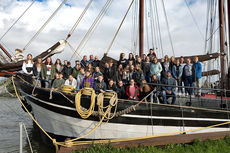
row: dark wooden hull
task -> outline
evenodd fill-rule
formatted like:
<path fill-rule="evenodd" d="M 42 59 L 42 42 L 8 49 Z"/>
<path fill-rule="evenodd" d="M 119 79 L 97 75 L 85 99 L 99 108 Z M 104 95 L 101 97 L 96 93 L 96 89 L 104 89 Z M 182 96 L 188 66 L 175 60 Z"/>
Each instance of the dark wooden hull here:
<path fill-rule="evenodd" d="M 151 103 L 142 103 L 133 110 L 120 116 L 115 117 L 105 124 L 101 125 L 95 135 L 91 135 L 86 139 L 106 139 L 117 138 L 132 137 L 144 135 L 140 129 L 146 127 L 154 127 L 154 134 L 168 133 L 173 130 L 180 131 L 204 127 L 229 121 L 229 113 L 218 112 L 214 111 L 206 111 L 197 109 L 173 107 L 169 106 L 159 105 Z M 31 104 L 33 112 L 38 121 L 44 126 L 43 128 L 48 132 L 56 135 L 70 137 L 77 137 L 87 133 L 89 129 L 91 129 L 99 120 L 99 116 L 93 115 L 86 119 L 82 119 L 75 109 L 75 104 L 66 99 L 62 94 L 54 91 L 52 93 L 52 97 L 50 100 L 50 90 L 36 87 L 34 92 L 35 96 L 32 95 L 32 90 L 34 89 L 34 85 L 24 82 L 19 79 L 16 79 L 16 84 L 20 92 Z M 196 99 L 192 99 L 192 106 L 195 107 L 223 110 L 220 106 L 221 102 L 216 100 L 200 98 L 200 100 Z M 118 104 L 117 112 L 120 112 L 136 104 L 136 102 L 127 102 L 121 100 Z M 90 97 L 82 97 L 82 107 L 88 108 L 91 102 Z M 210 132 L 226 130 L 229 125 L 223 125 L 219 127 L 205 131 Z M 73 102 L 75 101 L 75 96 L 71 94 L 62 93 Z M 181 99 L 181 102 L 184 106 L 190 100 L 188 99 Z M 120 132 L 116 132 L 110 127 L 114 127 L 118 128 L 123 127 Z M 78 131 L 82 131 L 84 126 L 87 127 L 84 132 L 78 134 Z M 58 131 L 54 126 L 61 127 Z M 226 106 L 230 106 L 229 100 Z M 66 122 L 62 128 L 62 122 Z M 134 134 L 128 132 L 131 131 L 135 131 Z M 82 123 L 79 126 L 76 122 Z M 105 107 L 109 103 L 105 102 Z M 97 107 L 95 107 L 95 111 L 97 111 Z M 74 133 L 69 133 L 70 130 Z M 28 79 L 29 82 L 32 79 Z M 53 121 L 58 119 L 59 121 Z M 145 135 L 151 135 L 149 133 Z M 68 129 L 61 129 L 66 128 Z"/>

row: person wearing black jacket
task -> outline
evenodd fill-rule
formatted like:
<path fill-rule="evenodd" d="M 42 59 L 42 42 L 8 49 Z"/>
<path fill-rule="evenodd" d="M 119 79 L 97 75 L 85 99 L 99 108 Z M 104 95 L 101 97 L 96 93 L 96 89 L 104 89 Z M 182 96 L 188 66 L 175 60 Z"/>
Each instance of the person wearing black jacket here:
<path fill-rule="evenodd" d="M 100 59 L 99 61 L 98 56 L 95 56 L 95 60 L 93 61 L 92 65 L 95 69 L 95 67 L 99 67 L 100 63 Z"/>
<path fill-rule="evenodd" d="M 121 99 L 125 99 L 126 98 L 125 89 L 122 81 L 119 81 L 117 86 L 117 90 L 118 98 Z"/>
<path fill-rule="evenodd" d="M 113 80 L 111 78 L 111 81 L 110 79 L 107 87 L 107 90 L 111 90 L 117 92 L 117 87 Z"/>
<path fill-rule="evenodd" d="M 159 101 L 158 97 L 160 96 L 161 90 L 161 85 L 160 87 L 161 82 L 162 81 L 158 80 L 158 76 L 157 75 L 153 75 L 151 81 L 151 85 L 150 85 L 152 93 L 151 96 L 151 102 L 155 102 L 159 103 Z"/>
<path fill-rule="evenodd" d="M 136 69 L 133 73 L 132 78 L 133 78 L 135 82 L 137 82 L 138 85 L 140 85 L 141 80 L 144 80 L 143 70 L 142 72 L 140 64 L 137 64 L 136 67 Z"/>
<path fill-rule="evenodd" d="M 68 66 L 64 66 L 63 71 L 62 69 L 63 75 L 65 80 L 69 78 L 69 75 L 72 75 L 73 71 L 72 66 L 71 68 L 71 64 L 68 60 L 67 65 Z"/>
<path fill-rule="evenodd" d="M 146 60 L 147 61 L 143 62 L 143 66 L 142 67 L 144 68 L 142 68 L 145 79 L 149 84 L 150 80 L 150 66 L 151 64 L 149 55 L 148 57 L 147 55 Z"/>
<path fill-rule="evenodd" d="M 125 68 L 127 64 L 127 59 L 125 57 L 125 53 L 121 53 L 120 56 L 120 60 L 119 58 L 118 65 L 120 65 L 121 64 L 123 68 Z"/>

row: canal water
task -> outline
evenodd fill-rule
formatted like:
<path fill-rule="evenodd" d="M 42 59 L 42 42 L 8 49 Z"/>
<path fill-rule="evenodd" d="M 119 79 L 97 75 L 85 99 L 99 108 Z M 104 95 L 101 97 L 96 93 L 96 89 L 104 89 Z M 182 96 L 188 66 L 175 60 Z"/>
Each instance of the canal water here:
<path fill-rule="evenodd" d="M 54 153 L 55 151 L 54 149 L 49 147 L 44 144 L 39 136 L 39 134 L 38 130 L 35 130 L 33 126 L 34 126 L 32 121 L 27 113 L 22 110 L 20 103 L 17 98 L 1 97 L 0 98 L 0 153 L 18 153 L 19 151 L 19 123 L 22 122 L 25 124 L 30 140 L 32 144 L 33 152 L 36 153 Z M 25 132 L 23 130 L 23 153 L 31 153 L 30 149 L 26 136 Z"/>

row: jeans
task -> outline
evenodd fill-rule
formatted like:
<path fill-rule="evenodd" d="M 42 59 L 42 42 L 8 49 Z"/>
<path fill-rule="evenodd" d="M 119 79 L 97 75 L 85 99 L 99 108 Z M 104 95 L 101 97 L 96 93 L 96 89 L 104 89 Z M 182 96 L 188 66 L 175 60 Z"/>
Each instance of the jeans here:
<path fill-rule="evenodd" d="M 49 75 L 47 75 L 45 80 L 46 80 L 45 84 L 45 88 L 51 88 L 51 81 L 52 83 L 51 76 Z"/>
<path fill-rule="evenodd" d="M 177 79 L 176 78 L 177 86 L 182 86 L 182 82 L 181 78 Z M 182 87 L 178 87 L 178 93 L 184 93 L 184 92 Z"/>
<path fill-rule="evenodd" d="M 174 97 L 172 99 L 172 103 L 170 104 L 175 104 L 176 98 L 176 94 L 173 90 L 171 93 L 172 94 L 167 94 L 165 90 L 163 90 L 162 92 L 163 100 L 164 105 L 165 104 L 169 103 L 167 101 L 167 97 Z"/>
<path fill-rule="evenodd" d="M 194 89 L 192 88 L 186 88 L 187 87 L 193 87 L 194 85 L 193 86 L 193 81 L 192 76 L 188 76 L 186 77 L 185 78 L 184 83 L 185 85 L 185 93 L 191 95 L 195 94 L 194 93 Z"/>

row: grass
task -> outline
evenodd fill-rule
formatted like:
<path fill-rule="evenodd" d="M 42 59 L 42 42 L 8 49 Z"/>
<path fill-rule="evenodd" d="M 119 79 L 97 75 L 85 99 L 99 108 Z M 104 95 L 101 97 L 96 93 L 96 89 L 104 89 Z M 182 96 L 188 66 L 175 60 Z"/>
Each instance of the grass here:
<path fill-rule="evenodd" d="M 73 153 L 230 153 L 230 137 L 225 137 L 227 138 L 216 140 L 205 140 L 207 141 L 195 140 L 193 143 L 189 144 L 171 144 L 163 147 L 145 146 L 140 146 L 142 147 L 124 149 L 120 148 L 115 148 L 110 145 L 111 144 L 105 145 L 93 145 L 86 150 L 77 151 L 73 151 Z"/>

